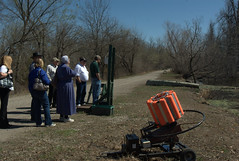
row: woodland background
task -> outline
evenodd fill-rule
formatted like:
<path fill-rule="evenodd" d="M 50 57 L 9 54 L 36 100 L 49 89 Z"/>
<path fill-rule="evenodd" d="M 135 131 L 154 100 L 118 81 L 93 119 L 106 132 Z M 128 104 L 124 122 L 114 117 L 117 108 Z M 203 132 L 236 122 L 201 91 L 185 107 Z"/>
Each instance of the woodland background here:
<path fill-rule="evenodd" d="M 116 49 L 115 78 L 123 76 L 156 70 L 170 68 L 187 80 L 193 82 L 198 82 L 206 84 L 231 85 L 238 86 L 239 54 L 239 0 L 225 0 L 225 7 L 218 11 L 218 16 L 209 24 L 207 34 L 202 33 L 199 19 L 192 20 L 192 22 L 182 25 L 165 22 L 166 28 L 166 35 L 161 39 L 147 41 L 143 39 L 141 34 L 130 28 L 127 28 L 120 24 L 115 18 L 110 16 L 108 12 L 110 5 L 110 0 L 88 0 L 83 3 L 79 0 L 0 0 L 0 56 L 9 55 L 13 57 L 13 64 L 15 87 L 15 94 L 21 91 L 27 87 L 28 68 L 32 60 L 31 57 L 33 52 L 37 51 L 44 55 L 45 66 L 50 63 L 53 57 L 60 57 L 67 54 L 71 60 L 71 68 L 74 68 L 80 56 L 84 56 L 88 61 L 88 66 L 96 54 L 101 55 L 103 59 L 107 56 L 109 44 L 112 44 Z M 102 62 L 101 69 L 103 78 L 106 78 L 106 65 Z"/>

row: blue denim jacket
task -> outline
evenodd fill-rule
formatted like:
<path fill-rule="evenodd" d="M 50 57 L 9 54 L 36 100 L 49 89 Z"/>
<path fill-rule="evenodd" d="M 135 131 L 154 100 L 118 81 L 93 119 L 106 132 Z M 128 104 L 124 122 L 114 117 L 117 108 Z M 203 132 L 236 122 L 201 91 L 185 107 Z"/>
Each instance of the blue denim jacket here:
<path fill-rule="evenodd" d="M 35 78 L 39 77 L 38 76 L 39 70 L 41 70 L 40 73 L 40 78 L 44 84 L 49 85 L 50 83 L 50 81 L 46 73 L 42 68 L 38 67 L 36 68 L 29 73 L 28 80 L 28 87 L 30 92 L 32 92 L 33 88 L 33 84 L 35 83 Z"/>

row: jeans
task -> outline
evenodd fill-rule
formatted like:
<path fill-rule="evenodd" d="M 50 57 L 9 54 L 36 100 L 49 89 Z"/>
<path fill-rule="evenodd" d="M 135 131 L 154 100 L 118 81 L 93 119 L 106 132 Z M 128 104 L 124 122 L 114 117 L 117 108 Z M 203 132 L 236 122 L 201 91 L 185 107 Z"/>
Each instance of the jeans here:
<path fill-rule="evenodd" d="M 100 80 L 96 78 L 91 78 L 91 84 L 93 92 L 93 104 L 96 104 L 98 100 L 101 90 L 101 80 Z"/>
<path fill-rule="evenodd" d="M 3 127 L 7 127 L 9 124 L 7 117 L 7 110 L 8 102 L 9 94 L 10 90 L 7 88 L 0 88 L 1 105 L 0 114 L 0 126 Z"/>
<path fill-rule="evenodd" d="M 76 94 L 76 102 L 77 106 L 79 104 L 84 104 L 85 94 L 86 96 L 86 82 L 82 82 L 81 80 L 81 83 L 77 81 L 76 82 L 77 89 Z"/>
<path fill-rule="evenodd" d="M 47 92 L 45 91 L 38 91 L 34 90 L 30 93 L 32 93 L 33 99 L 33 104 L 34 108 L 33 106 L 35 113 L 35 117 L 36 125 L 41 125 L 42 121 L 41 112 L 41 106 L 43 107 L 44 111 L 45 121 L 45 125 L 51 125 L 52 123 L 51 117 L 50 114 L 50 109 L 49 100 L 47 94 Z"/>

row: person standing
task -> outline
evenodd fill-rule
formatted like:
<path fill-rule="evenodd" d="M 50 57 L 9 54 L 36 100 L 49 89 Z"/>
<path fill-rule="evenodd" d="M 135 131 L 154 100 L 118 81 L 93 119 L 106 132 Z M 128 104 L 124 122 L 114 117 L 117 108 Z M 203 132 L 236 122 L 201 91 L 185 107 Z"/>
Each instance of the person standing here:
<path fill-rule="evenodd" d="M 9 123 L 7 116 L 7 110 L 9 95 L 10 91 L 13 90 L 13 86 L 11 87 L 1 87 L 0 90 L 1 103 L 0 118 L 0 128 L 7 129 L 5 128 L 9 128 L 12 126 Z M 3 56 L 1 60 L 0 75 L 0 79 L 5 79 L 3 78 L 11 77 L 8 79 L 11 79 L 13 77 L 11 76 L 13 72 L 11 68 L 12 60 L 13 59 L 9 56 Z"/>
<path fill-rule="evenodd" d="M 59 59 L 55 57 L 52 60 L 52 64 L 49 64 L 47 67 L 47 75 L 50 81 L 52 81 L 54 77 L 59 63 Z M 57 89 L 52 86 L 54 85 L 50 84 L 49 87 L 48 97 L 49 99 L 50 107 L 55 108 L 56 106 L 56 97 Z"/>
<path fill-rule="evenodd" d="M 96 104 L 98 100 L 101 90 L 101 82 L 100 73 L 99 64 L 101 61 L 101 57 L 98 55 L 96 55 L 93 62 L 90 65 L 91 80 L 91 84 L 93 92 L 92 91 L 93 95 L 93 104 Z"/>
<path fill-rule="evenodd" d="M 78 107 L 85 104 L 84 100 L 85 98 L 86 92 L 87 82 L 89 78 L 89 73 L 86 67 L 86 63 L 87 61 L 84 57 L 80 57 L 80 62 L 76 65 L 75 69 L 76 75 L 76 84 L 77 88 L 76 95 L 76 103 L 77 107 Z"/>
<path fill-rule="evenodd" d="M 35 69 L 35 64 L 38 60 L 38 59 L 42 58 L 42 55 L 38 52 L 34 52 L 31 58 L 33 59 L 33 60 L 30 66 L 29 67 L 29 73 L 33 70 Z M 33 101 L 33 97 L 31 92 L 30 90 L 31 97 L 32 95 L 31 108 L 31 113 L 30 111 L 31 117 L 31 121 L 35 121 L 35 115 L 34 114 L 35 112 L 33 106 L 34 108 Z"/>
<path fill-rule="evenodd" d="M 73 79 L 72 78 L 76 76 L 76 72 L 69 67 L 70 61 L 70 60 L 66 54 L 64 57 L 63 55 L 61 59 L 61 63 L 59 66 L 57 70 L 57 113 L 60 114 L 60 121 L 65 122 L 73 122 L 75 121 L 68 116 L 76 113 L 76 107 L 75 100 L 73 83 Z"/>
<path fill-rule="evenodd" d="M 32 95 L 33 99 L 33 103 L 34 107 L 33 106 L 34 112 L 34 116 L 37 128 L 38 127 L 42 125 L 41 108 L 42 106 L 44 110 L 45 122 L 45 126 L 56 126 L 56 124 L 53 124 L 51 119 L 50 112 L 50 108 L 48 96 L 46 91 L 40 91 L 33 89 L 33 87 L 36 78 L 40 78 L 42 80 L 43 84 L 49 85 L 50 83 L 50 81 L 46 73 L 42 68 L 43 68 L 44 64 L 43 60 L 40 58 L 36 60 L 35 65 L 35 69 L 34 69 L 29 73 L 28 80 L 29 84 L 28 85 L 29 90 Z"/>
<path fill-rule="evenodd" d="M 30 66 L 29 67 L 29 74 L 34 68 L 35 70 L 35 64 L 38 59 L 42 58 L 42 55 L 38 52 L 34 52 L 31 58 L 33 59 L 33 60 Z"/>

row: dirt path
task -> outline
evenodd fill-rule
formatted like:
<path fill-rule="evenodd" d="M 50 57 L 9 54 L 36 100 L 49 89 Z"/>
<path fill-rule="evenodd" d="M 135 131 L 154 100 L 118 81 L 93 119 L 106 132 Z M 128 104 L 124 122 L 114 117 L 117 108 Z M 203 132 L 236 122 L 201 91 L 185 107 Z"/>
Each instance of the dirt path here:
<path fill-rule="evenodd" d="M 12 96 L 9 100 L 8 109 L 8 117 L 11 124 L 14 125 L 13 128 L 9 129 L 0 129 L 0 142 L 6 141 L 20 135 L 24 135 L 24 133 L 35 129 L 35 123 L 31 122 L 30 119 L 30 107 L 31 97 L 29 93 L 28 95 L 24 95 L 16 97 Z M 126 94 L 130 92 L 136 87 L 141 84 L 145 84 L 148 79 L 154 79 L 158 78 L 162 71 L 156 71 L 149 73 L 145 74 L 126 78 L 120 79 L 116 79 L 114 82 L 114 97 L 115 97 Z M 51 115 L 52 119 L 56 119 L 60 116 L 57 114 L 55 109 L 51 109 Z"/>

